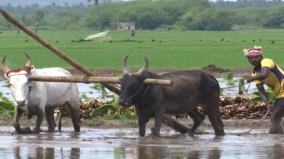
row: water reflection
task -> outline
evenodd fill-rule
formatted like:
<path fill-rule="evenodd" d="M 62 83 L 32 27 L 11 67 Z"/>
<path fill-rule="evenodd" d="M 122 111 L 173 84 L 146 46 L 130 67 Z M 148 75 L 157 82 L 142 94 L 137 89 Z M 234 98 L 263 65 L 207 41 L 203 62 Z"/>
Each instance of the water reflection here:
<path fill-rule="evenodd" d="M 215 137 L 213 131 L 208 131 L 208 134 L 197 135 L 193 137 L 189 137 L 185 135 L 177 135 L 172 131 L 161 131 L 165 136 L 158 138 L 149 136 L 143 137 L 136 135 L 136 128 L 123 128 L 123 134 L 121 129 L 95 129 L 87 127 L 83 127 L 80 135 L 75 135 L 69 131 L 49 134 L 47 133 L 24 135 L 15 134 L 11 135 L 7 133 L 0 134 L 0 158 L 11 159 L 165 159 L 213 159 L 228 158 L 232 159 L 243 158 L 249 159 L 264 158 L 274 159 L 283 158 L 284 154 L 284 135 L 272 135 L 268 134 L 266 129 L 255 130 L 256 134 L 236 135 L 231 135 L 235 132 L 239 132 L 244 130 L 227 130 L 227 135 L 223 137 Z M 7 127 L 0 128 L 0 130 L 5 130 Z M 72 130 L 72 127 L 68 128 Z"/>
<path fill-rule="evenodd" d="M 210 151 L 209 152 L 208 159 L 220 159 L 221 157 L 220 150 L 218 149 L 214 149 Z"/>
<path fill-rule="evenodd" d="M 163 147 L 148 147 L 146 144 L 145 146 L 141 146 L 137 147 L 137 159 L 167 159 L 165 158 L 178 159 L 182 158 L 185 159 L 219 159 L 221 158 L 221 154 L 220 150 L 216 148 L 211 150 L 188 150 L 181 148 L 179 149 Z"/>
<path fill-rule="evenodd" d="M 80 151 L 80 148 L 72 148 L 40 147 L 15 147 L 13 152 L 14 156 L 13 159 L 56 159 L 60 158 L 65 159 L 79 159 L 88 158 L 121 159 L 135 158 L 138 159 L 181 159 L 179 158 L 188 159 L 220 159 L 221 157 L 219 149 L 214 149 L 206 151 L 207 150 L 198 151 L 200 150 L 185 151 L 181 151 L 174 148 L 172 149 L 164 147 L 153 147 L 145 145 L 146 146 L 139 146 L 135 148 L 118 147 L 113 149 L 110 155 L 104 155 L 103 152 L 104 150 L 100 152 L 99 149 L 95 150 L 90 149 L 89 154 L 85 151 Z M 7 156 L 4 158 L 12 158 Z"/>
<path fill-rule="evenodd" d="M 272 146 L 271 155 L 270 153 L 269 158 L 271 158 L 278 159 L 283 158 L 284 154 L 284 147 L 283 146 L 279 144 L 274 144 L 276 145 Z"/>
<path fill-rule="evenodd" d="M 80 148 L 72 148 L 68 149 L 64 148 L 57 148 L 49 147 L 45 148 L 41 147 L 32 148 L 23 147 L 25 148 L 19 147 L 15 147 L 14 150 L 14 154 L 15 154 L 14 158 L 17 159 L 27 159 L 25 158 L 32 159 L 55 159 L 59 158 L 70 159 L 80 159 Z"/>
<path fill-rule="evenodd" d="M 262 148 L 258 149 L 258 146 L 254 147 L 250 144 L 251 148 L 244 148 L 240 145 L 231 146 L 226 144 L 220 147 L 215 147 L 209 143 L 207 147 L 203 147 L 199 149 L 188 147 L 191 143 L 187 143 L 189 144 L 184 147 L 176 147 L 172 145 L 156 146 L 150 144 L 123 147 L 112 147 L 108 148 L 108 145 L 103 145 L 106 147 L 90 147 L 86 148 L 86 147 L 81 148 L 77 147 L 73 148 L 63 147 L 35 147 L 31 146 L 27 147 L 1 148 L 0 149 L 0 158 L 11 159 L 9 158 L 20 159 L 87 159 L 91 158 L 116 159 L 134 159 L 132 158 L 141 159 L 209 159 L 232 158 L 246 158 L 250 159 L 259 158 L 267 158 L 276 159 L 283 158 L 284 154 L 283 150 L 283 146 L 280 144 L 276 144 L 269 147 L 266 146 Z M 227 146 L 228 148 L 224 148 Z"/>

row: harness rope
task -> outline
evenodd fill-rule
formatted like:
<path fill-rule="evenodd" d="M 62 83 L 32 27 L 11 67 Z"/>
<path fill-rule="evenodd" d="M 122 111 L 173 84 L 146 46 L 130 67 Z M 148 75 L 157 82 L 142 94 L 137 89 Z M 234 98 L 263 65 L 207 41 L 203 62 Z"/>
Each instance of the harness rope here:
<path fill-rule="evenodd" d="M 258 126 L 267 116 L 272 110 L 273 109 L 268 109 L 264 116 L 256 122 L 252 123 L 251 128 L 247 131 L 241 134 L 248 134 L 253 130 L 257 127 L 255 126 Z"/>
<path fill-rule="evenodd" d="M 244 134 L 248 134 L 253 130 L 257 127 L 256 126 L 260 125 L 260 124 L 268 115 L 272 110 L 273 109 L 267 109 L 267 112 L 263 115 L 261 119 L 258 120 L 258 121 L 251 124 L 251 128 L 247 131 L 239 134 L 239 135 Z M 248 93 L 248 90 L 250 86 L 250 83 L 247 82 L 242 85 L 243 86 L 247 84 L 249 84 L 247 88 L 245 90 L 246 93 Z M 240 87 L 238 86 L 232 86 L 228 87 L 222 88 L 223 89 L 231 88 Z"/>
<path fill-rule="evenodd" d="M 232 86 L 220 88 L 221 89 L 225 89 L 234 88 L 246 85 L 247 84 L 249 84 L 247 88 L 245 90 L 247 93 L 250 87 L 250 83 L 248 82 L 247 82 L 241 85 L 236 86 Z"/>
<path fill-rule="evenodd" d="M 131 99 L 137 96 L 140 92 L 141 90 L 142 92 L 144 84 L 142 83 L 139 87 L 136 92 L 131 95 L 131 96 L 127 98 L 127 100 Z"/>

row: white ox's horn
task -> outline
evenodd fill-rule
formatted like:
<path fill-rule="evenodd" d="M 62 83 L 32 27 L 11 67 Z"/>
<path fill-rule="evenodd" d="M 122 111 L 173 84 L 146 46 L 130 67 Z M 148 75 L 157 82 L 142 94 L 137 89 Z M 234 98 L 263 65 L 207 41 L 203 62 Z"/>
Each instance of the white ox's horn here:
<path fill-rule="evenodd" d="M 32 61 L 29 55 L 25 53 L 24 53 L 27 59 L 27 61 L 25 65 L 27 67 L 32 67 Z"/>
<path fill-rule="evenodd" d="M 127 62 L 128 56 L 127 54 L 124 58 L 123 63 L 124 64 L 123 69 L 123 74 L 129 74 L 130 73 Z"/>
<path fill-rule="evenodd" d="M 6 64 L 6 57 L 8 56 L 6 56 L 2 58 L 1 67 L 2 71 L 5 73 L 6 73 L 11 70 L 10 69 Z"/>
<path fill-rule="evenodd" d="M 149 64 L 148 59 L 147 57 L 144 57 L 144 66 L 138 70 L 136 74 L 138 74 L 138 75 L 142 73 L 145 69 L 147 69 Z"/>

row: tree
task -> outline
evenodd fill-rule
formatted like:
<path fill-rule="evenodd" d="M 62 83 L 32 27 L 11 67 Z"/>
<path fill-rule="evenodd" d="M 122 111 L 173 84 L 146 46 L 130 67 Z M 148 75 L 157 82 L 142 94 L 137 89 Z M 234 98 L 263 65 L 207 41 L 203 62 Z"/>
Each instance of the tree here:
<path fill-rule="evenodd" d="M 192 11 L 191 11 L 184 14 L 181 20 L 181 24 L 186 28 L 190 30 L 210 30 L 219 31 L 230 30 L 234 23 L 234 12 L 230 10 L 224 9 L 220 9 L 210 8 L 200 12 Z"/>
<path fill-rule="evenodd" d="M 93 1 L 94 1 L 94 5 L 96 6 L 98 15 L 100 15 L 100 11 L 99 0 L 87 0 L 89 4 L 90 3 Z M 103 1 L 105 0 L 101 0 L 101 4 Z"/>
<path fill-rule="evenodd" d="M 281 8 L 276 8 L 272 10 L 268 16 L 267 20 L 263 24 L 264 27 L 273 28 L 283 28 L 284 26 L 284 7 L 279 7 Z"/>
<path fill-rule="evenodd" d="M 39 28 L 39 26 L 43 23 L 44 17 L 44 12 L 41 10 L 36 10 L 34 13 L 33 18 L 35 22 L 35 27 Z"/>

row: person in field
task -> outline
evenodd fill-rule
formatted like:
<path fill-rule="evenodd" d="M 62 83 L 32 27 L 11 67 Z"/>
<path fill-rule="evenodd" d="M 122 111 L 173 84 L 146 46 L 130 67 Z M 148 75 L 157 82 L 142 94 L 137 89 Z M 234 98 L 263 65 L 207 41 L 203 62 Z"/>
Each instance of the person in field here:
<path fill-rule="evenodd" d="M 247 76 L 246 79 L 247 82 L 251 82 L 254 81 L 259 92 L 262 100 L 266 105 L 269 109 L 267 110 L 272 109 L 271 123 L 271 127 L 270 128 L 269 133 L 274 134 L 283 134 L 283 130 L 281 126 L 281 120 L 284 115 L 284 72 L 272 59 L 263 57 L 263 48 L 260 46 L 255 46 L 252 48 L 242 50 L 245 56 L 253 67 L 253 71 L 251 76 Z M 269 103 L 268 99 L 268 95 L 265 90 L 264 85 L 265 83 L 273 92 L 276 96 L 276 101 L 273 103 Z"/>

